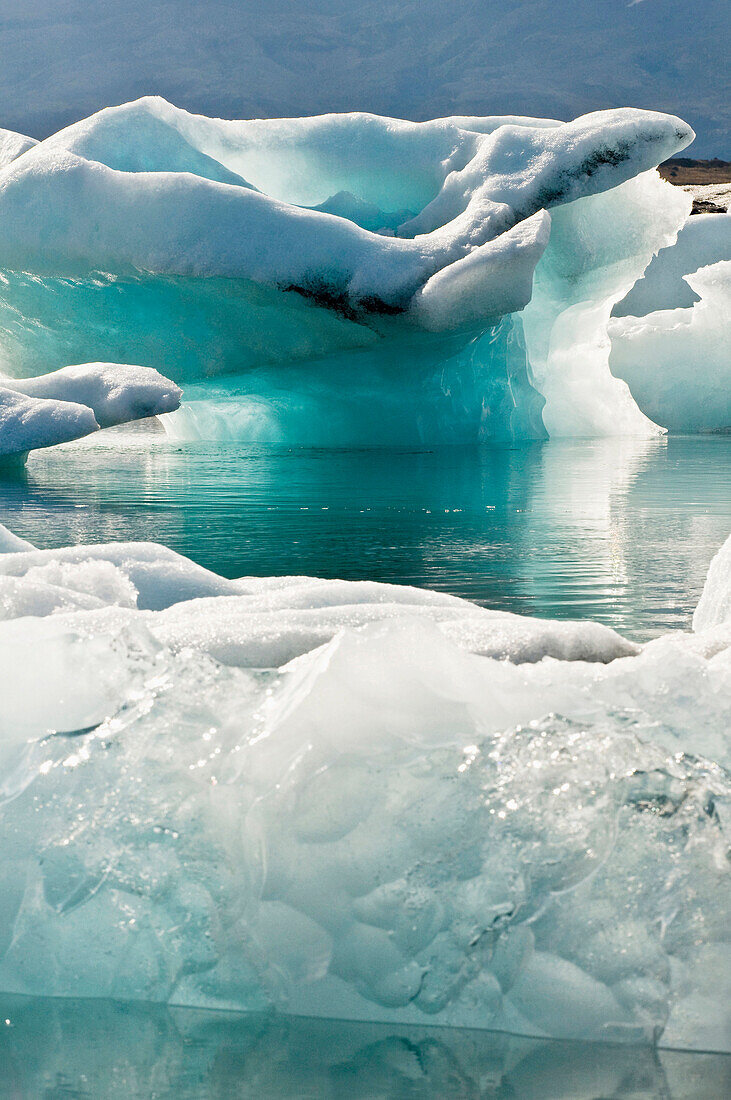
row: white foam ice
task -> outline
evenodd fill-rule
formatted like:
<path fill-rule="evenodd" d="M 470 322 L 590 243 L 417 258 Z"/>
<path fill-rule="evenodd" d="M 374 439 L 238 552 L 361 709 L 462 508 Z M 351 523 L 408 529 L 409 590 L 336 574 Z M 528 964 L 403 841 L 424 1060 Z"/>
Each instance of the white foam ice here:
<path fill-rule="evenodd" d="M 134 365 L 109 363 L 86 363 L 66 367 L 38 377 L 16 379 L 0 375 L 0 458 L 23 459 L 31 450 L 81 438 L 103 428 L 174 411 L 180 403 L 181 389 L 153 369 Z"/>
<path fill-rule="evenodd" d="M 727 727 L 731 686 L 728 543 L 711 567 L 692 633 L 676 632 L 639 647 L 595 623 L 547 623 L 483 610 L 453 597 L 396 586 L 289 578 L 221 579 L 159 546 L 126 544 L 46 550 L 14 548 L 0 556 L 0 661 L 6 675 L 0 710 L 0 898 L 0 988 L 14 992 L 125 998 L 252 1009 L 274 1006 L 301 1014 L 511 1029 L 528 1034 L 660 1041 L 675 1046 L 727 1049 L 728 873 L 724 835 L 729 802 Z"/>

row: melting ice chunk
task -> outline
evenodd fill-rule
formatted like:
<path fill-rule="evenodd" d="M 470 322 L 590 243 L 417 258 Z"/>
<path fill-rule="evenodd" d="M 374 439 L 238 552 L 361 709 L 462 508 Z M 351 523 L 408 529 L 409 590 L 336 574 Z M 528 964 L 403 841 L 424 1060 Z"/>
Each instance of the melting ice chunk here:
<path fill-rule="evenodd" d="M 0 556 L 0 578 L 28 602 L 0 626 L 2 662 L 0 805 L 0 988 L 16 992 L 127 998 L 256 1009 L 271 1005 L 310 1015 L 510 1029 L 528 1034 L 635 1040 L 666 1034 L 675 1046 L 726 1048 L 724 976 L 728 960 L 726 820 L 730 789 L 723 769 L 730 683 L 726 588 L 729 543 L 714 561 L 696 617 L 696 632 L 667 635 L 640 648 L 591 624 L 552 624 L 484 611 L 454 597 L 393 586 L 290 578 L 224 580 L 151 543 L 9 552 Z M 60 602 L 43 603 L 52 588 Z"/>
<path fill-rule="evenodd" d="M 87 363 L 68 367 L 35 378 L 15 379 L 0 376 L 0 458 L 22 456 L 31 450 L 83 437 L 102 428 L 173 411 L 179 406 L 181 390 L 151 368 L 115 363 Z"/>

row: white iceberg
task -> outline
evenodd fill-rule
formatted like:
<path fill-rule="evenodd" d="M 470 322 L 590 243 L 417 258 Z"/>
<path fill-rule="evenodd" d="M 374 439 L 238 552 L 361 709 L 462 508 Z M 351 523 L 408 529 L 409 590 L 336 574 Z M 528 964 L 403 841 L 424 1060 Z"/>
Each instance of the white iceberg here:
<path fill-rule="evenodd" d="M 116 363 L 86 363 L 63 368 L 39 377 L 16 379 L 0 375 L 0 459 L 25 459 L 29 451 L 84 437 L 100 429 L 174 411 L 179 406 L 181 393 L 179 388 L 152 368 Z"/>
<path fill-rule="evenodd" d="M 615 306 L 608 331 L 612 343 L 610 365 L 613 374 L 627 382 L 635 401 L 653 421 L 673 431 L 714 431 L 731 429 L 731 360 L 728 353 L 731 330 L 731 214 L 692 215 L 679 232 L 676 243 L 661 250 L 627 296 Z"/>
<path fill-rule="evenodd" d="M 4 167 L 16 159 L 25 152 L 38 144 L 37 140 L 22 134 L 0 128 L 0 169 Z"/>
<path fill-rule="evenodd" d="M 31 550 L 35 549 L 34 545 L 27 540 L 23 539 L 16 535 L 0 523 L 0 554 Z"/>
<path fill-rule="evenodd" d="M 688 308 L 662 309 L 637 317 L 630 315 L 614 318 L 608 327 L 612 343 L 610 363 L 613 373 L 627 382 L 634 398 L 656 423 L 674 431 L 729 431 L 731 424 L 731 258 L 682 276 L 685 283 L 698 300 Z M 710 214 L 722 226 L 727 217 Z"/>
<path fill-rule="evenodd" d="M 554 624 L 484 611 L 454 597 L 393 586 L 290 578 L 224 580 L 151 543 L 11 551 L 0 556 L 0 658 L 5 675 L 0 718 L 0 897 L 0 989 L 14 993 L 123 998 L 246 1009 L 275 1007 L 303 1015 L 509 1029 L 526 1034 L 660 1042 L 674 1047 L 729 1049 L 725 975 L 728 969 L 727 740 L 731 634 L 727 620 L 728 544 L 714 562 L 696 618 L 696 632 L 669 634 L 640 647 L 590 623 Z"/>
<path fill-rule="evenodd" d="M 634 285 L 628 295 L 613 308 L 613 317 L 642 317 L 654 312 L 690 307 L 699 300 L 699 295 L 692 290 L 685 277 L 705 267 L 731 259 L 731 213 L 723 214 L 703 214 L 690 216 L 678 234 L 675 243 L 663 249 L 655 256 L 642 277 Z"/>
<path fill-rule="evenodd" d="M 191 115 L 155 97 L 101 111 L 45 140 L 0 170 L 0 367 L 13 376 L 92 357 L 141 358 L 186 387 L 186 409 L 166 424 L 172 433 L 300 443 L 459 442 L 566 435 L 647 434 L 655 430 L 608 368 L 606 325 L 612 305 L 625 295 L 657 250 L 672 241 L 689 212 L 690 198 L 659 179 L 653 167 L 692 140 L 691 128 L 675 117 L 630 109 L 599 112 L 565 123 L 508 117 L 443 119 L 419 124 L 362 114 L 231 122 Z"/>
<path fill-rule="evenodd" d="M 702 631 L 727 624 L 731 621 L 731 539 L 730 537 L 711 562 L 703 591 L 693 617 L 693 630 Z"/>
<path fill-rule="evenodd" d="M 24 460 L 30 450 L 57 444 L 80 438 L 98 430 L 99 426 L 91 409 L 84 405 L 72 402 L 32 398 L 0 384 L 0 459 L 19 458 Z"/>

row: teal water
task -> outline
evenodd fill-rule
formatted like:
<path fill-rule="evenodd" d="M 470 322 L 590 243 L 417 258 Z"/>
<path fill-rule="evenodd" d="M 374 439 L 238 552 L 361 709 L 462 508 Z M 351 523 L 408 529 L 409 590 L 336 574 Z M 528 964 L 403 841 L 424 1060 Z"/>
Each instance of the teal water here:
<path fill-rule="evenodd" d="M 224 576 L 298 574 L 388 581 L 449 591 L 487 606 L 545 617 L 596 619 L 640 639 L 689 624 L 710 560 L 731 529 L 731 438 L 724 436 L 670 438 L 648 441 L 554 441 L 511 449 L 446 447 L 432 450 L 329 450 L 199 443 L 180 445 L 159 434 L 107 432 L 88 442 L 33 453 L 23 474 L 0 478 L 0 520 L 41 547 L 89 541 L 136 539 L 160 541 Z"/>
<path fill-rule="evenodd" d="M 637 639 L 688 626 L 711 558 L 731 528 L 731 438 L 669 438 L 647 442 L 552 442 L 513 449 L 366 450 L 342 451 L 173 443 L 160 434 L 108 432 L 97 439 L 33 454 L 25 471 L 0 478 L 0 521 L 41 547 L 102 540 L 158 540 L 225 576 L 296 573 L 415 584 L 454 592 L 483 604 L 529 615 L 596 618 Z M 374 1100 L 443 1100 L 484 1097 L 502 1100 L 595 1100 L 612 1097 L 640 1100 L 719 1100 L 731 1094 L 731 1058 L 713 1054 L 534 1040 L 484 1032 L 236 1015 L 144 1005 L 23 998 L 0 995 L 0 1100 L 45 1098 L 84 1100 L 221 1097 Z"/>
<path fill-rule="evenodd" d="M 245 1098 L 249 1100 L 452 1100 L 598 1100 L 605 1097 L 637 1100 L 725 1100 L 731 1090 L 731 1056 L 632 1047 L 526 1039 L 496 1033 L 275 1017 L 260 1017 L 99 1001 L 66 1001 L 0 996 L 0 1097 L 15 1100 L 45 1098 L 83 1100 L 201 1100 L 205 1098 Z"/>

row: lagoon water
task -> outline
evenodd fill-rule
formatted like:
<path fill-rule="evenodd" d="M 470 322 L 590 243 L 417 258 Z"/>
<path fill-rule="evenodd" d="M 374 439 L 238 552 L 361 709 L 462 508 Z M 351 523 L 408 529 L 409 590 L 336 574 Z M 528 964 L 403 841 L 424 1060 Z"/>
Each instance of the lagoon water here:
<path fill-rule="evenodd" d="M 387 581 L 448 591 L 490 607 L 545 617 L 597 619 L 639 640 L 689 625 L 711 558 L 727 536 L 731 520 L 731 436 L 667 437 L 651 440 L 554 441 L 513 448 L 459 448 L 383 450 L 334 450 L 171 442 L 163 433 L 105 432 L 90 441 L 33 453 L 24 472 L 0 479 L 0 521 L 43 548 L 93 541 L 138 539 L 160 541 L 224 576 L 296 574 Z"/>
<path fill-rule="evenodd" d="M 104 1001 L 69 1001 L 0 996 L 0 1098 L 32 1100 L 39 1097 L 80 1100 L 200 1100 L 204 1098 L 259 1100 L 474 1100 L 597 1100 L 610 1097 L 640 1100 L 725 1100 L 731 1088 L 731 1057 L 607 1044 L 536 1040 L 491 1032 L 233 1014 Z"/>

